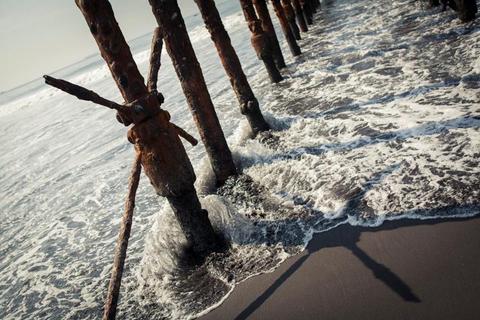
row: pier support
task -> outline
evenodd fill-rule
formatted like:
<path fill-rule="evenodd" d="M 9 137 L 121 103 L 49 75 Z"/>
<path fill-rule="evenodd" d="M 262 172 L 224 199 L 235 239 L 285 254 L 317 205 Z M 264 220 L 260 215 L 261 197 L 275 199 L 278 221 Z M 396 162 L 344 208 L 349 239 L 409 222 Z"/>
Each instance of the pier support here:
<path fill-rule="evenodd" d="M 83 14 L 91 32 L 96 41 L 102 56 L 106 62 L 119 89 L 127 104 L 125 108 L 133 110 L 131 120 L 135 125 L 128 131 L 128 138 L 135 146 L 136 151 L 141 155 L 141 163 L 145 173 L 158 194 L 167 198 L 181 225 L 183 231 L 193 250 L 196 255 L 203 256 L 220 248 L 222 243 L 216 235 L 204 211 L 199 204 L 194 186 L 195 176 L 192 166 L 175 128 L 169 121 L 170 117 L 166 111 L 160 109 L 160 100 L 156 94 L 148 92 L 147 88 L 116 20 L 110 3 L 106 0 L 92 0 L 88 1 L 76 0 L 76 4 Z M 183 202 L 175 201 L 178 197 L 185 197 Z M 138 110 L 141 114 L 136 118 Z"/>
<path fill-rule="evenodd" d="M 269 38 L 272 49 L 273 56 L 276 64 L 279 69 L 286 67 L 286 66 L 282 51 L 271 19 L 267 5 L 267 0 L 253 0 L 253 4 L 260 19 L 262 24 L 263 29 Z"/>
<path fill-rule="evenodd" d="M 292 5 L 290 1 L 291 0 L 281 0 L 281 3 L 285 13 L 286 19 L 287 17 L 288 24 L 294 35 L 296 40 L 301 40 L 300 30 L 297 25 L 296 22 L 295 13 Z"/>
<path fill-rule="evenodd" d="M 217 186 L 221 185 L 231 176 L 236 175 L 236 169 L 232 157 L 231 152 L 228 146 L 217 116 L 200 66 L 194 51 L 182 16 L 176 0 L 149 0 L 154 15 L 162 33 L 166 49 L 172 60 L 173 65 L 179 79 L 195 122 L 208 155 L 211 165 L 216 177 Z"/>
<path fill-rule="evenodd" d="M 302 32 L 308 32 L 308 28 L 307 23 L 305 19 L 303 10 L 299 0 L 292 0 L 291 3 L 294 9 L 294 10 L 298 24 L 299 27 Z"/>
<path fill-rule="evenodd" d="M 313 13 L 311 7 L 310 1 L 306 0 L 300 0 L 300 4 L 301 4 L 305 19 L 308 25 L 312 25 L 313 23 Z"/>
<path fill-rule="evenodd" d="M 271 0 L 274 10 L 279 21 L 290 50 L 293 56 L 297 56 L 301 54 L 301 50 L 290 27 L 286 16 L 283 8 L 281 4 L 280 0 Z"/>
<path fill-rule="evenodd" d="M 476 0 L 455 0 L 456 6 L 458 11 L 458 15 L 461 21 L 464 22 L 468 22 L 474 20 L 477 12 L 478 10 Z"/>
<path fill-rule="evenodd" d="M 263 29 L 260 21 L 257 16 L 251 0 L 240 0 L 240 2 L 245 19 L 252 34 L 252 38 L 251 39 L 252 45 L 256 52 L 259 59 L 262 60 L 266 68 L 271 81 L 274 83 L 277 83 L 283 80 L 283 78 L 278 69 L 273 58 L 273 52 L 272 47 L 270 43 L 269 38 L 266 34 Z"/>
<path fill-rule="evenodd" d="M 245 74 L 243 70 L 239 59 L 231 43 L 231 40 L 222 22 L 221 17 L 216 7 L 214 0 L 195 0 L 207 28 L 215 45 L 222 64 L 230 80 L 230 83 L 235 93 L 240 104 L 241 113 L 246 116 L 252 131 L 254 135 L 261 131 L 267 131 L 270 127 L 266 122 L 260 110 L 259 104 L 252 90 Z"/>

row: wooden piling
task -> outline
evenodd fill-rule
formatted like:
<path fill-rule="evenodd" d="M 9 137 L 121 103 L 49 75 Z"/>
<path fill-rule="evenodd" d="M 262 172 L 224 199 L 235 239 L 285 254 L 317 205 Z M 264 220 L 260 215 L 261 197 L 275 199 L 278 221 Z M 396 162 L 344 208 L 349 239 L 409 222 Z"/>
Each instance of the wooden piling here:
<path fill-rule="evenodd" d="M 290 50 L 293 56 L 297 56 L 301 54 L 301 50 L 297 43 L 296 39 L 290 27 L 286 16 L 283 8 L 281 4 L 280 0 L 271 0 L 274 10 L 279 21 Z"/>
<path fill-rule="evenodd" d="M 462 22 L 468 22 L 474 20 L 477 12 L 478 10 L 477 5 L 477 1 L 475 0 L 455 0 L 459 18 Z"/>
<path fill-rule="evenodd" d="M 255 8 L 259 18 L 261 21 L 263 29 L 269 38 L 270 42 L 272 46 L 273 54 L 274 59 L 276 64 L 279 69 L 286 67 L 285 61 L 283 55 L 272 21 L 270 15 L 267 4 L 267 0 L 253 0 L 253 4 Z"/>
<path fill-rule="evenodd" d="M 283 78 L 278 69 L 273 58 L 273 52 L 272 47 L 270 43 L 269 38 L 264 31 L 262 27 L 261 22 L 258 18 L 255 11 L 253 4 L 251 0 L 240 0 L 240 2 L 245 19 L 252 34 L 251 41 L 254 49 L 259 59 L 263 61 L 270 79 L 274 84 L 283 80 Z"/>
<path fill-rule="evenodd" d="M 310 7 L 312 11 L 312 14 L 316 13 L 318 11 L 319 7 L 319 2 L 318 2 L 315 0 L 304 0 L 307 1 L 310 3 Z"/>
<path fill-rule="evenodd" d="M 254 135 L 261 131 L 269 130 L 269 126 L 266 122 L 260 110 L 259 104 L 254 94 L 243 70 L 239 59 L 231 43 L 231 40 L 222 22 L 221 17 L 216 7 L 214 0 L 195 0 L 207 28 L 215 45 L 222 64 L 230 80 L 230 83 L 235 93 L 240 104 L 241 113 L 246 116 L 252 131 Z"/>
<path fill-rule="evenodd" d="M 184 233 L 192 248 L 192 252 L 199 256 L 203 256 L 222 247 L 223 243 L 216 235 L 204 211 L 199 204 L 194 184 L 196 178 L 192 166 L 175 128 L 169 123 L 170 117 L 166 111 L 160 109 L 160 103 L 157 95 L 149 93 L 116 20 L 110 3 L 106 0 L 76 0 L 76 4 L 83 14 L 92 34 L 96 41 L 102 56 L 107 63 L 121 93 L 130 108 L 136 113 L 146 113 L 142 120 L 134 122 L 128 133 L 128 140 L 134 144 L 136 150 L 141 156 L 141 162 L 145 173 L 158 194 L 167 198 L 170 205 L 175 213 Z M 179 197 L 183 197 L 183 201 L 177 201 Z"/>
<path fill-rule="evenodd" d="M 308 25 L 312 25 L 313 23 L 313 15 L 311 7 L 310 1 L 306 0 L 300 0 L 300 4 L 301 4 L 305 19 Z"/>
<path fill-rule="evenodd" d="M 297 25 L 296 22 L 295 13 L 292 5 L 291 4 L 290 0 L 281 0 L 281 3 L 285 13 L 288 23 L 288 24 L 294 35 L 296 40 L 301 40 L 300 30 Z"/>
<path fill-rule="evenodd" d="M 291 3 L 293 7 L 298 25 L 299 26 L 301 31 L 304 32 L 308 32 L 308 28 L 307 23 L 304 16 L 304 13 L 299 0 L 292 0 Z"/>
<path fill-rule="evenodd" d="M 194 51 L 182 16 L 176 0 L 149 0 L 154 15 L 159 26 L 162 31 L 163 38 L 166 49 L 172 61 L 195 122 L 208 155 L 211 165 L 216 177 L 217 186 L 221 185 L 231 176 L 236 175 L 236 170 L 231 153 L 222 130 L 211 99 L 201 68 Z"/>

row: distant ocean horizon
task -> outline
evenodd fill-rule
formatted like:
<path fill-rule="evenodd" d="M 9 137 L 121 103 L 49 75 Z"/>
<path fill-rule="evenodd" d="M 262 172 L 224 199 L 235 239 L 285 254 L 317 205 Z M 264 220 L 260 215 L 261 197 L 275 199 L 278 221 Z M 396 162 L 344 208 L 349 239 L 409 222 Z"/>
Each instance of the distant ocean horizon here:
<path fill-rule="evenodd" d="M 68 78 L 80 73 L 94 68 L 101 64 L 105 63 L 97 49 L 96 51 L 79 60 L 75 61 L 68 65 L 55 70 L 45 70 L 45 74 L 58 78 Z M 36 92 L 47 86 L 44 82 L 43 75 L 36 78 L 14 87 L 0 92 L 0 108 L 5 104 L 29 94 Z M 133 54 L 146 50 L 149 45 L 153 30 L 130 40 L 128 42 Z M 237 1 L 221 0 L 216 2 L 217 8 L 222 16 L 225 17 L 240 9 Z M 190 30 L 204 23 L 199 13 L 183 16 L 188 30 Z"/>

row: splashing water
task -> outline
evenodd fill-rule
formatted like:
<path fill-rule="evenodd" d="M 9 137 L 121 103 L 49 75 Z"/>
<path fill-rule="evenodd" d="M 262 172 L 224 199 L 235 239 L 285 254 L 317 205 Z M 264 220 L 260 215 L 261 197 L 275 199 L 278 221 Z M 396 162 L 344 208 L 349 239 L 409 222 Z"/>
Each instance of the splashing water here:
<path fill-rule="evenodd" d="M 246 121 L 242 118 L 208 35 L 197 16 L 189 18 L 190 33 L 221 122 L 237 163 L 244 172 L 213 194 L 208 192 L 211 173 L 202 147 L 187 148 L 198 175 L 197 188 L 205 193 L 201 200 L 215 227 L 230 239 L 232 246 L 228 252 L 210 256 L 202 266 L 193 268 L 178 262 L 185 239 L 164 200 L 156 196 L 144 177 L 140 186 L 119 308 L 120 318 L 189 318 L 198 316 L 222 302 L 239 282 L 260 273 L 271 271 L 289 256 L 301 252 L 315 232 L 325 232 L 343 223 L 355 225 L 380 225 L 385 219 L 471 216 L 479 213 L 480 157 L 480 29 L 478 20 L 468 25 L 460 24 L 454 13 L 426 10 L 417 2 L 402 0 L 376 2 L 339 0 L 325 6 L 315 19 L 316 23 L 300 43 L 304 52 L 300 58 L 287 60 L 286 80 L 271 86 L 249 43 L 249 34 L 236 2 L 219 4 L 227 28 L 267 118 L 274 130 L 249 141 Z M 125 138 L 126 130 L 117 124 L 111 112 L 73 99 L 53 89 L 30 90 L 0 106 L 1 177 L 0 224 L 0 319 L 37 319 L 42 318 L 95 319 L 101 314 L 125 192 L 127 175 L 133 152 Z M 106 67 L 96 56 L 63 70 L 63 75 L 72 81 L 91 88 L 114 100 L 120 99 Z M 159 84 L 174 122 L 194 133 L 194 127 L 168 57 L 164 55 Z M 141 71 L 146 72 L 149 50 L 149 35 L 132 42 Z M 289 56 L 286 44 L 282 43 L 285 55 Z"/>

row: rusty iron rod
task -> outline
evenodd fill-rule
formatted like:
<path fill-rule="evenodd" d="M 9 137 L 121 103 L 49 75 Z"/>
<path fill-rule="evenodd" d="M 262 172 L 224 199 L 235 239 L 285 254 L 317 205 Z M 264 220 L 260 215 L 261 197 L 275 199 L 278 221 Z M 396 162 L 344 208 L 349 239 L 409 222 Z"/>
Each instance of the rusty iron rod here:
<path fill-rule="evenodd" d="M 163 38 L 161 30 L 158 26 L 154 31 L 151 47 L 150 64 L 147 85 L 149 92 L 157 91 L 157 87 L 158 75 L 161 65 L 161 57 L 163 45 Z"/>
<path fill-rule="evenodd" d="M 108 108 L 113 109 L 119 111 L 126 111 L 127 107 L 106 99 L 102 97 L 93 91 L 85 88 L 81 86 L 74 84 L 62 79 L 57 79 L 48 75 L 44 75 L 45 83 L 56 88 L 76 97 L 81 100 L 93 102 L 93 103 L 104 106 Z"/>
<path fill-rule="evenodd" d="M 137 113 L 130 107 L 123 105 L 117 103 L 106 99 L 102 97 L 93 91 L 67 81 L 62 79 L 57 79 L 47 75 L 44 75 L 45 83 L 56 88 L 76 97 L 81 100 L 93 102 L 93 103 L 104 106 L 111 109 L 118 111 L 117 117 L 118 121 L 128 126 L 133 122 L 139 122 L 143 120 L 147 117 L 147 113 Z"/>
<path fill-rule="evenodd" d="M 178 135 L 187 141 L 193 146 L 194 146 L 198 145 L 198 140 L 188 133 L 183 129 L 172 123 L 171 124 L 177 132 Z"/>
<path fill-rule="evenodd" d="M 133 216 L 135 205 L 135 199 L 137 190 L 139 185 L 141 170 L 141 153 L 137 152 L 136 155 L 129 179 L 128 192 L 125 204 L 125 208 L 120 225 L 120 229 L 116 244 L 114 259 L 112 269 L 105 305 L 104 307 L 103 320 L 111 320 L 115 319 L 117 306 L 119 298 L 121 282 L 126 258 L 129 239 L 133 222 Z"/>
<path fill-rule="evenodd" d="M 133 109 L 130 107 L 123 105 L 117 103 L 104 98 L 100 96 L 92 90 L 89 90 L 80 86 L 61 79 L 57 79 L 47 75 L 44 75 L 45 82 L 50 85 L 74 96 L 81 100 L 93 102 L 93 103 L 104 106 L 110 109 L 116 110 L 122 113 L 123 116 L 131 117 Z M 197 140 L 183 129 L 172 123 L 171 124 L 176 130 L 178 135 L 183 138 L 194 146 L 198 144 Z M 141 121 L 147 118 L 149 116 L 146 114 L 139 114 L 137 120 L 137 121 Z"/>

